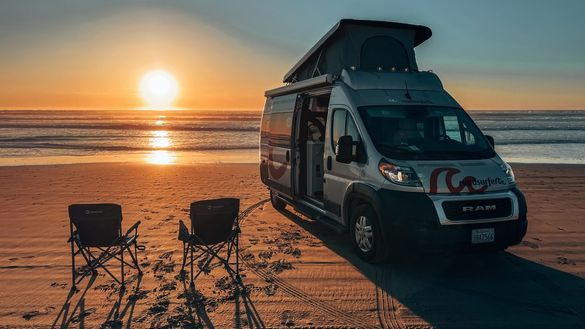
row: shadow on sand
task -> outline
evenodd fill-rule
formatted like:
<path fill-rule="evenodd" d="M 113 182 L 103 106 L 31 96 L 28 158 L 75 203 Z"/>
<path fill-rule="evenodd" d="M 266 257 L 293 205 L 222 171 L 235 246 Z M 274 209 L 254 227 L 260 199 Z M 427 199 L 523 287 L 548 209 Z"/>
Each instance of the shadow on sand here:
<path fill-rule="evenodd" d="M 376 285 L 377 309 L 381 328 L 408 328 L 412 327 L 459 328 L 585 328 L 585 279 L 522 258 L 508 252 L 494 253 L 425 254 L 405 252 L 384 264 L 369 264 L 356 257 L 345 236 L 337 234 L 317 222 L 303 219 L 285 210 L 282 214 L 304 229 L 323 241 L 331 250 L 346 259 Z"/>
<path fill-rule="evenodd" d="M 72 326 L 82 328 L 86 328 L 85 317 L 93 313 L 93 309 L 86 309 L 85 300 L 86 302 L 86 294 L 93 285 L 98 275 L 93 274 L 82 289 L 77 290 L 73 289 L 70 290 L 62 307 L 50 328 L 68 328 Z M 113 328 L 111 329 L 131 328 L 135 305 L 140 298 L 140 288 L 142 280 L 142 275 L 137 275 L 133 288 L 129 291 L 126 289 L 119 290 L 117 289 L 112 293 L 116 294 L 116 299 L 107 316 L 102 323 L 101 328 Z"/>
<path fill-rule="evenodd" d="M 175 324 L 184 328 L 216 328 L 209 316 L 206 309 L 208 305 L 209 300 L 204 297 L 201 292 L 196 289 L 194 285 L 189 284 L 188 280 L 181 280 L 183 293 L 178 296 L 184 299 L 185 308 L 180 311 L 179 322 Z M 265 328 L 261 318 L 256 309 L 247 292 L 245 287 L 241 288 L 234 283 L 233 297 L 234 305 L 234 316 L 232 326 L 234 328 Z"/>

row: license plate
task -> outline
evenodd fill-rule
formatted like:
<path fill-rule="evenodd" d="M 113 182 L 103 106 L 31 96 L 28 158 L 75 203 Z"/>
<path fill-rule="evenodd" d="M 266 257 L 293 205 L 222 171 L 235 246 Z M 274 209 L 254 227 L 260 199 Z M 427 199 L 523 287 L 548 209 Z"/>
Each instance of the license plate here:
<path fill-rule="evenodd" d="M 471 240 L 472 244 L 477 244 L 494 242 L 495 238 L 495 232 L 494 228 L 485 228 L 481 229 L 473 229 L 471 232 Z"/>

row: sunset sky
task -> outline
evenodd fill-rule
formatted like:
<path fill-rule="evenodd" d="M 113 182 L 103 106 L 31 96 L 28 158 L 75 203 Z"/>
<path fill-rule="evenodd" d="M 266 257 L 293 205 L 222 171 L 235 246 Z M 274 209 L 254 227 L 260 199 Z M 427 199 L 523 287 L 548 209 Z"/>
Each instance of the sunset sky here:
<path fill-rule="evenodd" d="M 220 108 L 257 109 L 262 107 L 264 90 L 279 86 L 286 71 L 332 26 L 341 18 L 377 19 L 427 25 L 433 30 L 433 37 L 417 49 L 419 67 L 437 72 L 448 90 L 468 109 L 585 109 L 585 2 L 581 1 L 463 1 L 314 1 L 217 1 L 151 1 L 3 0 L 0 5 L 0 108 L 120 108 L 144 106 L 138 90 L 141 77 L 150 70 L 164 69 L 172 73 L 179 84 L 180 92 L 175 106 L 187 108 Z"/>

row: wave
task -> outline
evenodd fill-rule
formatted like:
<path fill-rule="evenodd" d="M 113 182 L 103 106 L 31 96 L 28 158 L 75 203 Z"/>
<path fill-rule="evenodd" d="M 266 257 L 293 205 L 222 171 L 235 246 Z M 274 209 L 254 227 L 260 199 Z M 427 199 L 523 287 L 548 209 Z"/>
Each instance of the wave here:
<path fill-rule="evenodd" d="M 585 139 L 564 139 L 562 140 L 516 140 L 518 141 L 513 140 L 509 140 L 500 142 L 496 141 L 496 146 L 503 145 L 553 145 L 576 144 L 585 144 Z"/>
<path fill-rule="evenodd" d="M 168 125 L 162 126 L 138 124 L 21 124 L 11 124 L 1 123 L 0 128 L 25 129 L 71 129 L 106 130 L 136 130 L 155 131 L 159 130 L 172 131 L 195 131 L 228 132 L 232 131 L 241 132 L 259 132 L 259 127 L 232 127 L 226 126 L 218 127 L 200 126 L 178 125 Z"/>
<path fill-rule="evenodd" d="M 166 148 L 159 148 L 135 146 L 115 145 L 93 145 L 71 144 L 40 143 L 28 144 L 4 144 L 0 144 L 0 149 L 56 149 L 69 150 L 92 151 L 153 151 L 157 150 L 178 151 L 201 151 L 224 150 L 245 150 L 258 149 L 258 145 L 210 145 L 190 146 Z"/>

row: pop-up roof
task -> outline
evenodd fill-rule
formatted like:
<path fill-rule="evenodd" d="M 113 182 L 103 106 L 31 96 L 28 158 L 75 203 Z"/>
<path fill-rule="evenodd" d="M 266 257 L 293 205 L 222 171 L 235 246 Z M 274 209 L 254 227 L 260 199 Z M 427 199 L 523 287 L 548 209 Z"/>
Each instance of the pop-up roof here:
<path fill-rule="evenodd" d="M 329 73 L 340 76 L 342 69 L 373 70 L 391 71 L 393 67 L 396 71 L 403 71 L 407 69 L 413 71 L 418 69 L 414 52 L 414 48 L 432 36 L 431 29 L 425 26 L 379 21 L 342 19 L 324 36 L 301 59 L 284 77 L 283 82 L 287 83 L 299 81 Z"/>

